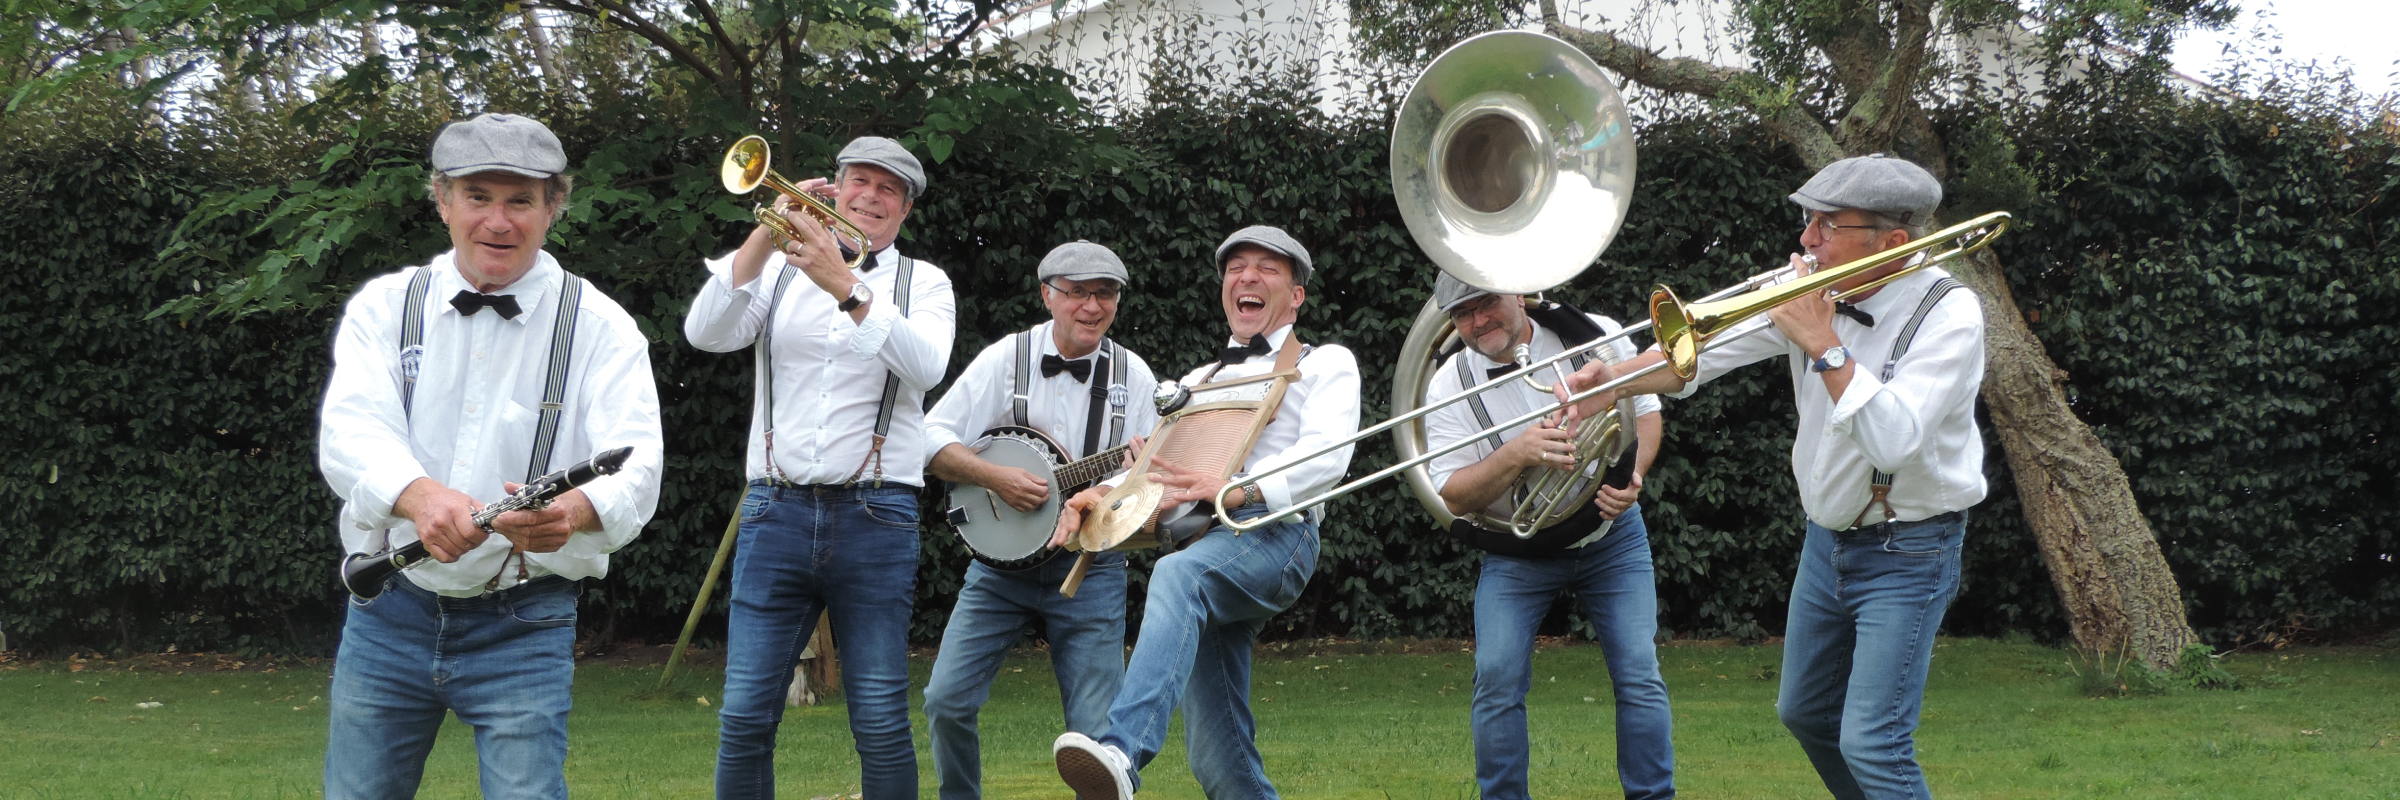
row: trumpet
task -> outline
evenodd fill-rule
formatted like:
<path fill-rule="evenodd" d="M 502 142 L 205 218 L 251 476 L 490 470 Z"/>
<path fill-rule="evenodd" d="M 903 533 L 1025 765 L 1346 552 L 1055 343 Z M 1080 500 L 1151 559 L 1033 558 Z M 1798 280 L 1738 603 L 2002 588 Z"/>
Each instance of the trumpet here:
<path fill-rule="evenodd" d="M 854 270 L 861 265 L 871 249 L 871 240 L 861 229 L 841 216 L 831 205 L 796 186 L 771 168 L 771 151 L 763 136 L 749 135 L 739 140 L 726 151 L 720 166 L 720 182 L 729 193 L 747 195 L 762 185 L 772 188 L 784 197 L 799 201 L 799 208 L 834 230 L 838 234 L 857 241 L 856 255 L 847 265 Z M 778 235 L 778 247 L 785 241 L 801 239 L 801 233 L 782 212 L 791 207 L 788 199 L 779 199 L 771 204 L 759 204 L 754 207 L 754 216 Z"/>
<path fill-rule="evenodd" d="M 1913 273 L 1966 258 L 1982 250 L 2009 227 L 2011 214 L 1994 211 L 1897 247 L 1845 264 L 1797 277 L 1789 267 L 1760 274 L 1695 301 L 1682 302 L 1668 286 L 1655 286 L 1651 300 L 1652 318 L 1546 358 L 1532 362 L 1443 401 L 1411 410 L 1291 461 L 1226 484 L 1217 497 L 1219 523 L 1240 532 L 1282 520 L 1468 446 L 1483 437 L 1529 423 L 1574 404 L 1613 391 L 1663 368 L 1688 381 L 1696 374 L 1699 353 L 1770 327 L 1763 317 L 1768 310 L 1799 297 L 1827 293 L 1833 286 L 1896 264 L 1893 272 L 1829 295 L 1834 301 L 1851 298 Z M 1437 410 L 1510 382 L 1525 378 L 1574 355 L 1654 328 L 1665 360 L 1570 395 L 1565 401 L 1537 408 L 1429 452 L 1415 454 L 1398 463 L 1263 516 L 1237 522 L 1224 512 L 1224 500 L 1260 481 L 1295 466 L 1419 420 Z M 1439 495 L 1427 482 L 1417 490 L 1421 500 Z M 1939 246 L 1949 249 L 1925 255 Z"/>

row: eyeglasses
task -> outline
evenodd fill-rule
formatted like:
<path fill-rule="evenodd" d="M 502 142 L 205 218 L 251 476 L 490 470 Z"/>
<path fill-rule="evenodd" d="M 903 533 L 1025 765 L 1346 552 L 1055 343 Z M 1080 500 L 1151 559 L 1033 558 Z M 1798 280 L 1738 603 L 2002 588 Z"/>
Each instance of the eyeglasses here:
<path fill-rule="evenodd" d="M 1455 321 L 1462 320 L 1470 316 L 1491 310 L 1499 299 L 1498 295 L 1487 294 L 1452 308 L 1447 313 L 1451 320 Z"/>
<path fill-rule="evenodd" d="M 1820 236 L 1831 236 L 1835 232 L 1847 229 L 1878 230 L 1883 227 L 1875 224 L 1843 225 L 1834 223 L 1830 217 L 1820 212 L 1804 212 L 1803 227 L 1804 236 L 1811 228 L 1820 230 Z"/>
<path fill-rule="evenodd" d="M 1075 303 L 1081 303 L 1095 298 L 1104 303 L 1114 303 L 1120 298 L 1121 287 L 1111 286 L 1096 290 L 1087 290 L 1080 288 L 1067 288 L 1054 284 L 1044 283 L 1047 287 Z"/>

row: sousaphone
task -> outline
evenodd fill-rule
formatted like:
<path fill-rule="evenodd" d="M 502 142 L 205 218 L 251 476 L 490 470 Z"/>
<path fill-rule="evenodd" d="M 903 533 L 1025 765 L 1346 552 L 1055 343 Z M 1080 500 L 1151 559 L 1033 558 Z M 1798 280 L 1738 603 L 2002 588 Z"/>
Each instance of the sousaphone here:
<path fill-rule="evenodd" d="M 1503 30 L 1466 39 L 1439 56 L 1413 85 L 1395 120 L 1391 149 L 1393 193 L 1412 237 L 1437 267 L 1469 285 L 1499 294 L 1530 295 L 1564 284 L 1591 266 L 1617 233 L 1629 209 L 1635 176 L 1635 146 L 1631 120 L 1613 81 L 1589 57 L 1564 41 L 1540 33 Z M 1555 522 L 1587 502 L 1603 468 L 1633 454 L 1632 405 L 1627 399 L 1602 419 L 1583 422 L 1589 432 L 1572 469 L 1529 469 L 1518 488 L 1547 484 L 1543 497 L 1516 497 L 1520 509 L 1535 503 L 1530 520 L 1511 525 L 1523 536 Z M 1424 404 L 1426 389 L 1444 360 L 1463 346 L 1448 317 L 1429 300 L 1416 317 L 1394 374 L 1392 413 L 1396 418 Z M 1421 464 L 1406 471 L 1409 486 L 1439 525 L 1448 526 L 1453 518 Z M 1413 459 L 1428 450 L 1420 419 L 1390 430 L 1402 458 Z"/>

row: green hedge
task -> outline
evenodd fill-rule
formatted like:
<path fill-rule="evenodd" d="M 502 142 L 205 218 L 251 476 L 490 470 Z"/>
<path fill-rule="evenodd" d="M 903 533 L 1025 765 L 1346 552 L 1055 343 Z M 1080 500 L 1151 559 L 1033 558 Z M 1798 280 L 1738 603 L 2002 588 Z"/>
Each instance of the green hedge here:
<path fill-rule="evenodd" d="M 324 648 L 339 619 L 333 498 L 316 471 L 312 443 L 334 312 L 321 297 L 245 317 L 144 318 L 163 303 L 227 279 L 191 253 L 247 265 L 272 247 L 336 243 L 301 284 L 335 298 L 368 276 L 422 261 L 445 245 L 436 218 L 414 184 L 431 120 L 356 126 L 309 183 L 230 197 L 258 180 L 203 152 L 131 139 L 6 154 L 0 224 L 18 232 L 0 271 L 0 432 L 12 454 L 0 477 L 0 621 L 13 642 L 48 648 Z M 2389 624 L 2395 597 L 2391 425 L 2400 396 L 2393 189 L 2400 173 L 2388 141 L 2334 141 L 2341 129 L 2269 111 L 2200 106 L 2155 115 L 2103 110 L 2031 121 L 2015 136 L 2040 193 L 2000 248 L 2023 306 L 2069 379 L 2076 408 L 2123 459 L 2205 632 L 2221 643 L 2304 629 L 2343 630 Z M 1282 224 L 1312 248 L 1320 266 L 1303 315 L 1303 337 L 1351 346 L 1365 370 L 1365 418 L 1387 417 L 1390 364 L 1434 273 L 1408 238 L 1389 197 L 1385 128 L 1316 118 L 1290 97 L 1166 101 L 1109 129 L 1056 125 L 1064 91 L 987 101 L 1024 106 L 960 132 L 911 221 L 902 247 L 947 269 L 964 302 L 952 374 L 989 341 L 1039 319 L 1031 267 L 1052 244 L 1081 237 L 1113 246 L 1136 273 L 1115 334 L 1167 375 L 1195 366 L 1223 333 L 1208 254 L 1225 231 L 1250 223 Z M 704 274 L 697 262 L 739 240 L 741 209 L 713 186 L 713 164 L 728 131 L 688 130 L 626 109 L 588 108 L 551 115 L 586 181 L 553 249 L 627 308 L 650 334 L 667 430 L 667 479 L 656 519 L 585 595 L 588 634 L 661 640 L 679 625 L 738 494 L 750 391 L 749 358 L 696 352 L 680 339 L 680 319 Z M 1800 520 L 1788 467 L 1792 409 L 1782 373 L 1762 366 L 1668 407 L 1668 438 L 1647 497 L 1665 628 L 1681 634 L 1758 636 L 1779 633 Z M 1622 319 L 1635 315 L 1653 282 L 1704 291 L 1777 263 L 1795 244 L 1786 192 L 1808 173 L 1754 125 L 1693 116 L 1646 125 L 1634 213 L 1601 265 L 1557 295 Z M 1278 635 L 1465 636 L 1477 557 L 1434 535 L 1412 497 L 1390 483 L 1334 503 L 1317 578 L 1297 607 L 1273 620 Z M 1976 511 L 1953 631 L 2061 636 L 2064 626 L 1994 442 L 1992 498 Z M 915 637 L 936 637 L 966 555 L 939 524 L 928 527 Z M 289 201 L 321 204 L 329 215 L 254 231 L 261 214 Z M 838 136 L 822 132 L 788 141 L 783 163 L 820 163 Z M 1361 447 L 1354 472 L 1391 461 L 1388 442 Z M 189 247 L 161 260 L 179 219 Z M 192 217 L 205 201 L 234 214 Z"/>

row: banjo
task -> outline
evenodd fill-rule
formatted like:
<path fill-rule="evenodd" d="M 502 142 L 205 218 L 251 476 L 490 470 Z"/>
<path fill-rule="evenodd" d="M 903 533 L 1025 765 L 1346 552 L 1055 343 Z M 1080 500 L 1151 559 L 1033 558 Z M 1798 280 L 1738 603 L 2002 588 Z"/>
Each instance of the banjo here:
<path fill-rule="evenodd" d="M 1028 427 L 1006 425 L 990 429 L 970 447 L 979 457 L 995 465 L 1023 469 L 1050 485 L 1049 498 L 1031 512 L 1019 512 L 987 488 L 968 483 L 954 483 L 949 490 L 947 517 L 976 559 L 999 570 L 1014 571 L 1038 567 L 1056 556 L 1060 550 L 1046 546 L 1056 528 L 1063 500 L 1122 470 L 1128 446 L 1108 448 L 1080 460 L 1069 460 L 1067 450 L 1046 434 Z"/>

